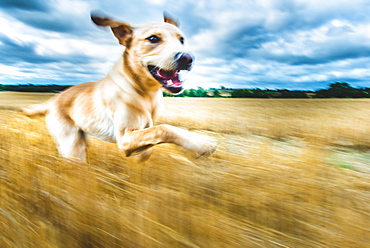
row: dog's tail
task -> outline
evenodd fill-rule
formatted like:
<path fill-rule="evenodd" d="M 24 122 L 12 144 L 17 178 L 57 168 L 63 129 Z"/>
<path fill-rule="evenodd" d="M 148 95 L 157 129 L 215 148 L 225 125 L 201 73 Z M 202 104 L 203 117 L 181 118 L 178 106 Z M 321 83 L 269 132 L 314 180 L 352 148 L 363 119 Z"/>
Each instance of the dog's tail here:
<path fill-rule="evenodd" d="M 21 112 L 25 115 L 31 117 L 31 116 L 40 115 L 46 115 L 49 110 L 49 109 L 51 102 L 55 99 L 50 99 L 50 100 L 44 103 L 40 104 L 34 104 L 20 109 L 20 113 Z"/>
<path fill-rule="evenodd" d="M 44 115 L 48 112 L 48 106 L 43 104 L 34 104 L 27 107 L 19 109 L 21 110 L 19 111 L 23 113 L 23 114 L 27 116 Z"/>

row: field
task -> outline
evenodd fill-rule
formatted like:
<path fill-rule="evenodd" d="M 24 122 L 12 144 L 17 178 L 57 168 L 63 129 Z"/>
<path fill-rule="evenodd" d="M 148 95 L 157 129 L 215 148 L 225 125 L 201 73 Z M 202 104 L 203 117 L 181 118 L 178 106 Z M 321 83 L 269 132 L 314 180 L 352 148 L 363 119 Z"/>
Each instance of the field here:
<path fill-rule="evenodd" d="M 332 99 L 293 99 L 287 100 L 263 99 L 165 98 L 166 109 L 155 124 L 167 123 L 212 136 L 218 140 L 219 146 L 216 152 L 207 159 L 195 159 L 184 150 L 169 144 L 156 146 L 152 157 L 144 163 L 138 163 L 119 152 L 115 144 L 109 144 L 93 138 L 89 138 L 88 155 L 88 164 L 69 161 L 60 158 L 46 129 L 43 117 L 28 118 L 15 111 L 18 107 L 43 101 L 52 95 L 46 94 L 0 92 L 0 247 L 109 247 L 207 247 L 339 247 L 353 248 L 370 247 L 370 100 Z"/>

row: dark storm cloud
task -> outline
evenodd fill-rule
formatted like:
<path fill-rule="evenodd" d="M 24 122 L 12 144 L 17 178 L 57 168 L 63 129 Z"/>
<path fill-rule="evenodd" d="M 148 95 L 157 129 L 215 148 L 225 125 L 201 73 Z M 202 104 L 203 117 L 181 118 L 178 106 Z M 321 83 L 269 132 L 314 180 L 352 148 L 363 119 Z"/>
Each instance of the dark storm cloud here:
<path fill-rule="evenodd" d="M 10 65 L 15 65 L 24 62 L 32 64 L 41 64 L 61 62 L 66 63 L 72 63 L 85 64 L 91 62 L 92 58 L 83 54 L 79 53 L 71 54 L 59 54 L 55 53 L 47 55 L 44 54 L 42 55 L 38 53 L 36 48 L 36 44 L 31 42 L 16 42 L 3 35 L 0 35 L 0 39 L 1 43 L 0 46 L 0 50 L 1 64 Z"/>
<path fill-rule="evenodd" d="M 0 3 L 0 7 L 7 9 L 19 9 L 31 11 L 45 11 L 45 12 L 49 10 L 49 1 L 41 0 L 1 0 Z"/>
<path fill-rule="evenodd" d="M 343 38 L 332 42 L 328 42 L 319 47 L 315 48 L 315 54 L 319 57 L 331 60 L 355 59 L 357 58 L 368 57 L 370 56 L 370 44 L 363 43 L 361 40 L 357 41 L 348 39 L 347 38 Z"/>
<path fill-rule="evenodd" d="M 54 58 L 52 58 L 38 55 L 35 50 L 36 49 L 35 44 L 29 43 L 30 42 L 17 43 L 7 37 L 3 35 L 0 35 L 0 42 L 1 40 L 0 49 L 1 64 L 11 65 L 16 64 L 21 62 L 25 62 L 35 64 L 55 62 L 58 61 Z"/>
<path fill-rule="evenodd" d="M 42 30 L 58 32 L 68 34 L 78 34 L 87 30 L 90 30 L 89 27 L 90 22 L 89 17 L 89 10 L 86 9 L 84 15 L 76 15 L 76 11 L 72 5 L 69 10 L 61 8 L 56 0 L 54 5 L 50 5 L 51 1 L 41 0 L 1 0 L 0 5 L 4 10 L 5 14 L 10 16 L 31 27 Z"/>
<path fill-rule="evenodd" d="M 289 45 L 282 45 L 282 49 L 283 51 L 277 54 L 273 49 L 269 50 L 268 48 L 254 49 L 249 51 L 249 56 L 257 58 L 264 58 L 262 59 L 293 65 L 322 64 L 350 59 L 356 59 L 370 56 L 370 45 L 365 43 L 361 40 L 356 40 L 356 38 L 348 37 L 346 33 L 342 33 L 332 40 L 327 40 L 320 42 L 311 42 L 311 44 L 289 44 L 292 46 L 301 46 L 303 49 L 290 49 L 285 47 Z"/>
<path fill-rule="evenodd" d="M 193 2 L 189 1 L 181 1 L 180 5 L 168 6 L 163 6 L 164 10 L 170 14 L 173 18 L 177 19 L 183 32 L 188 36 L 191 36 L 197 34 L 203 30 L 212 26 L 212 20 L 207 19 L 206 17 L 202 15 L 202 12 L 199 13 L 197 12 Z M 185 10 L 192 10 L 190 11 L 183 11 Z"/>
<path fill-rule="evenodd" d="M 76 20 L 74 16 L 72 20 L 72 18 L 67 16 L 65 17 L 52 15 L 48 13 L 44 13 L 36 15 L 33 13 L 25 13 L 15 16 L 18 20 L 28 25 L 38 29 L 51 31 L 63 33 L 77 33 L 82 32 L 86 29 L 84 25 L 81 25 L 81 23 L 87 26 L 88 22 L 86 21 L 81 22 L 80 18 Z M 88 14 L 85 19 L 89 18 Z"/>
<path fill-rule="evenodd" d="M 242 58 L 248 57 L 251 51 L 258 49 L 260 49 L 263 44 L 276 38 L 276 35 L 273 33 L 268 33 L 260 26 L 256 26 L 252 27 L 242 27 L 238 30 L 231 34 L 225 37 L 225 41 L 222 41 L 222 47 L 218 50 L 223 52 L 221 56 L 227 59 Z"/>

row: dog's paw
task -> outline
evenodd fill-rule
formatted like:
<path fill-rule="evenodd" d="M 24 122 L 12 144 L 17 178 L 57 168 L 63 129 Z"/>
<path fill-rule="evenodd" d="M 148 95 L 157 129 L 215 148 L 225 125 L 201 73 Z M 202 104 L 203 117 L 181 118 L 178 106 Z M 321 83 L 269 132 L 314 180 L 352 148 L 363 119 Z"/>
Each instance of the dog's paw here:
<path fill-rule="evenodd" d="M 198 158 L 202 157 L 206 158 L 213 154 L 217 148 L 218 144 L 217 140 L 209 139 L 205 145 L 196 153 L 195 157 Z"/>
<path fill-rule="evenodd" d="M 214 153 L 218 145 L 218 142 L 214 139 L 208 136 L 197 134 L 193 134 L 191 145 L 189 146 L 189 150 L 190 150 L 195 154 L 195 158 L 199 158 L 202 157 L 206 158 L 210 156 L 213 152 Z"/>

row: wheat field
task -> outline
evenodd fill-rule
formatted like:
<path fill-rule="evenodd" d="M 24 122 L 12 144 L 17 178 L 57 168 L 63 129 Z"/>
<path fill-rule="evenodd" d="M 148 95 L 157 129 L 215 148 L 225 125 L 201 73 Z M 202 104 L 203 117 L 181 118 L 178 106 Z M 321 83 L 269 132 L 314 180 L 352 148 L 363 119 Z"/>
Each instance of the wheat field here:
<path fill-rule="evenodd" d="M 153 155 L 147 162 L 139 163 L 125 157 L 114 145 L 89 137 L 87 164 L 66 160 L 59 157 L 55 146 L 46 129 L 43 117 L 28 118 L 16 111 L 19 107 L 47 100 L 52 94 L 0 92 L 0 247 L 73 247 L 146 247 L 339 247 L 358 248 L 370 246 L 370 100 L 332 99 L 292 99 L 288 100 L 262 99 L 165 98 L 166 109 L 155 124 L 166 123 L 209 135 L 217 139 L 219 143 L 217 151 L 208 159 L 195 159 L 185 151 L 171 144 L 163 144 L 155 147 Z"/>

